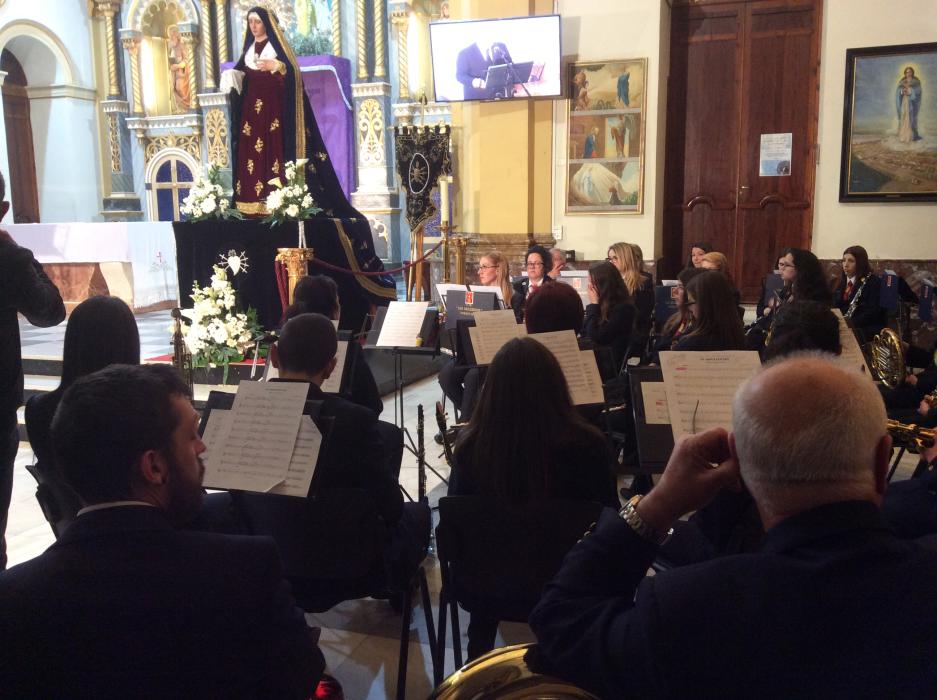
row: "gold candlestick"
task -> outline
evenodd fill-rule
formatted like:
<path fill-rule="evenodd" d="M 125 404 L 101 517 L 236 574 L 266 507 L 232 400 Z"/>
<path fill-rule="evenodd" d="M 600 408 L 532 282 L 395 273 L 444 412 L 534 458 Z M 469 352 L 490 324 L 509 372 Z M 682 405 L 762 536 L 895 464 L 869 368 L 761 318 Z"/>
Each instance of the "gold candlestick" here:
<path fill-rule="evenodd" d="M 310 248 L 278 248 L 275 260 L 282 263 L 286 266 L 288 274 L 288 303 L 292 305 L 294 298 L 294 290 L 296 285 L 300 279 L 308 274 L 308 262 L 314 259 L 314 251 Z"/>

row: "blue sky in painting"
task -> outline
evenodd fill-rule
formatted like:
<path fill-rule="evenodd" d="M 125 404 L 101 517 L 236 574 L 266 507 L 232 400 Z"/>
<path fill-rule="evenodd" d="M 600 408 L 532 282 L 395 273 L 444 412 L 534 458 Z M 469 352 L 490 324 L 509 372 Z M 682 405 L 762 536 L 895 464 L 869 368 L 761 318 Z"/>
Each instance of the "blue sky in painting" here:
<path fill-rule="evenodd" d="M 922 103 L 919 113 L 919 129 L 937 137 L 937 53 L 893 56 L 864 57 L 857 59 L 855 79 L 856 91 L 853 114 L 853 133 L 889 133 L 897 130 L 896 89 L 906 65 L 913 67 L 922 84 Z"/>

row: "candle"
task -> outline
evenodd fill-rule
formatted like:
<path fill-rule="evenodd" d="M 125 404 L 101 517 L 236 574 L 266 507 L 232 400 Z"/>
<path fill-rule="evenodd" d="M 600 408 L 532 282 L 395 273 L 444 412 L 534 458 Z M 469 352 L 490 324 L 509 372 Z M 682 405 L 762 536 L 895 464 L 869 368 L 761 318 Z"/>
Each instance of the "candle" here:
<path fill-rule="evenodd" d="M 441 211 L 440 220 L 440 225 L 445 227 L 449 222 L 449 194 L 448 177 L 442 176 L 438 180 L 440 192 L 440 207 Z"/>

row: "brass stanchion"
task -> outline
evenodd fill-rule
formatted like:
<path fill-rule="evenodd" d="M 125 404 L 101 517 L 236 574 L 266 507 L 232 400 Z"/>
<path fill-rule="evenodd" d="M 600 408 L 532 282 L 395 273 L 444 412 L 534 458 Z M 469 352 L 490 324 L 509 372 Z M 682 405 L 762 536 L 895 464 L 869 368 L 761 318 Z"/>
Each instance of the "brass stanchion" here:
<path fill-rule="evenodd" d="M 465 284 L 465 269 L 464 271 L 466 250 L 468 239 L 466 236 L 452 236 L 452 244 L 456 250 L 456 267 L 455 284 Z"/>
<path fill-rule="evenodd" d="M 278 248 L 275 260 L 282 263 L 286 266 L 288 274 L 288 303 L 292 305 L 294 297 L 294 290 L 296 285 L 300 279 L 308 274 L 308 262 L 314 259 L 314 250 L 310 248 Z"/>

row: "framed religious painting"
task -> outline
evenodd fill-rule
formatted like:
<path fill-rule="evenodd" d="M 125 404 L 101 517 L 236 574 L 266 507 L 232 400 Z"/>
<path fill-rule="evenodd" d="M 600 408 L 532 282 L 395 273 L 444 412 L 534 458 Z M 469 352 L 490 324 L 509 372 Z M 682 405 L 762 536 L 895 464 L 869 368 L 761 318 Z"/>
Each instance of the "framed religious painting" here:
<path fill-rule="evenodd" d="M 569 63 L 567 74 L 568 88 L 566 214 L 641 214 L 643 209 L 644 151 L 647 81 L 647 58 Z"/>
<path fill-rule="evenodd" d="M 842 153 L 839 201 L 844 202 L 937 201 L 937 43 L 927 43 L 853 49 L 847 50 Z"/>

